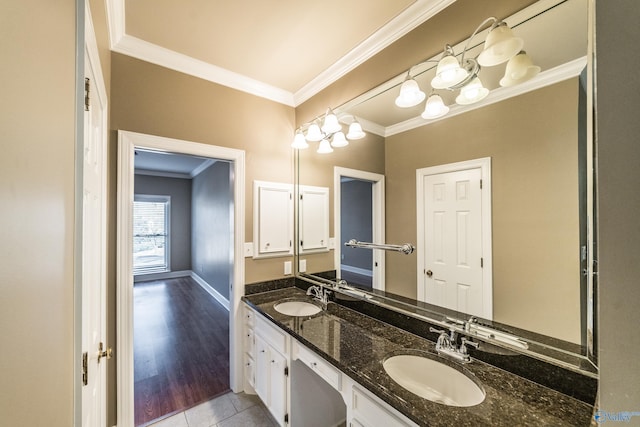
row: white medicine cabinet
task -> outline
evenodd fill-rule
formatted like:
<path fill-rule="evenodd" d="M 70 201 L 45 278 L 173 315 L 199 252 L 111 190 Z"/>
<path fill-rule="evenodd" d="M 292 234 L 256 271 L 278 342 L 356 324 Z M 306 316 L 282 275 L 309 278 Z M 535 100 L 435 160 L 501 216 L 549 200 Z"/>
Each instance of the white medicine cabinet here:
<path fill-rule="evenodd" d="M 294 228 L 293 211 L 293 184 L 260 181 L 254 181 L 254 219 L 253 258 L 263 258 L 293 255 L 293 234 Z"/>
<path fill-rule="evenodd" d="M 305 186 L 300 185 L 299 188 L 299 202 L 300 218 L 299 231 L 300 235 L 298 236 L 299 252 L 302 254 L 320 252 L 325 252 L 329 250 L 329 188 L 325 187 Z"/>

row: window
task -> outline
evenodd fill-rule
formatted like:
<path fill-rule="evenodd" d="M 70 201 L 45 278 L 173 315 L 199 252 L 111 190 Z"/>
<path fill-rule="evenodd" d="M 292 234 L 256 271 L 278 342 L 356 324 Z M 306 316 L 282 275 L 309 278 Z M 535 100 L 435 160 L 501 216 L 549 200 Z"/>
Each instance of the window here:
<path fill-rule="evenodd" d="M 142 195 L 135 195 L 134 199 L 133 214 L 133 271 L 134 275 L 162 272 L 170 271 L 169 253 L 170 255 L 169 234 L 170 212 L 170 196 Z"/>

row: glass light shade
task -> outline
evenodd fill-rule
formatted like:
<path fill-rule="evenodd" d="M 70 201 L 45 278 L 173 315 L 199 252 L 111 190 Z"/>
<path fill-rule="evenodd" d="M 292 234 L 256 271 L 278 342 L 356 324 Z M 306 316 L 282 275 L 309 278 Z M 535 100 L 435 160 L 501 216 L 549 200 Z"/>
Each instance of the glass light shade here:
<path fill-rule="evenodd" d="M 322 127 L 322 131 L 328 134 L 337 132 L 341 130 L 341 126 L 338 121 L 337 117 L 330 109 L 326 115 Z"/>
<path fill-rule="evenodd" d="M 301 131 L 297 131 L 295 135 L 293 143 L 291 144 L 292 148 L 297 149 L 303 149 L 308 148 L 308 145 L 306 141 L 304 136 Z"/>
<path fill-rule="evenodd" d="M 477 58 L 478 62 L 481 66 L 492 66 L 500 64 L 509 60 L 520 52 L 524 44 L 523 40 L 514 36 L 510 28 L 503 22 L 491 30 L 487 36 L 485 43 L 484 49 Z"/>
<path fill-rule="evenodd" d="M 523 51 L 522 51 L 510 59 L 506 66 L 505 75 L 500 81 L 500 85 L 504 87 L 512 86 L 528 80 L 536 76 L 541 71 L 540 67 L 533 65 L 532 59 Z"/>
<path fill-rule="evenodd" d="M 344 133 L 340 131 L 340 132 L 335 133 L 332 140 L 331 145 L 336 148 L 347 146 L 349 143 L 345 137 Z"/>
<path fill-rule="evenodd" d="M 360 123 L 356 120 L 353 120 L 355 121 L 350 124 L 348 134 L 345 136 L 350 140 L 355 140 L 363 138 L 366 135 L 362 128 Z"/>
<path fill-rule="evenodd" d="M 320 130 L 320 128 L 317 123 L 312 123 L 309 127 L 307 131 L 306 140 L 312 142 L 316 142 L 321 140 L 324 136 Z"/>
<path fill-rule="evenodd" d="M 327 139 L 322 139 L 317 150 L 317 153 L 323 154 L 332 153 L 333 149 Z"/>
<path fill-rule="evenodd" d="M 449 111 L 449 107 L 445 105 L 441 97 L 436 94 L 431 94 L 427 100 L 424 112 L 420 115 L 425 119 L 433 119 L 441 117 L 445 115 Z"/>
<path fill-rule="evenodd" d="M 483 99 L 489 94 L 489 90 L 484 87 L 478 76 L 470 82 L 462 88 L 460 94 L 456 98 L 456 103 L 462 105 L 467 105 L 472 104 L 479 101 Z"/>
<path fill-rule="evenodd" d="M 446 89 L 463 81 L 468 76 L 468 72 L 463 68 L 460 65 L 457 59 L 451 54 L 446 54 L 438 63 L 436 70 L 436 75 L 431 82 L 431 86 L 435 89 Z"/>
<path fill-rule="evenodd" d="M 408 79 L 403 82 L 401 86 L 399 94 L 394 103 L 399 107 L 404 108 L 408 108 L 417 105 L 423 101 L 426 97 L 425 93 L 421 91 L 416 81 L 412 79 Z"/>

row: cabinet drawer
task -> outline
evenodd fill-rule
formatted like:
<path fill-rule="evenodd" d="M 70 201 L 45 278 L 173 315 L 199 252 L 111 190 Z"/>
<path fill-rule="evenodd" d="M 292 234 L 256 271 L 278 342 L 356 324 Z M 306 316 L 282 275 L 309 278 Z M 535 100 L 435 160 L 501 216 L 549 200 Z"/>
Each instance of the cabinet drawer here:
<path fill-rule="evenodd" d="M 251 387 L 255 387 L 255 363 L 252 357 L 245 355 L 244 360 L 244 374 L 247 381 Z"/>
<path fill-rule="evenodd" d="M 342 384 L 341 383 L 341 372 L 325 360 L 312 351 L 294 340 L 294 357 L 298 359 L 315 372 L 334 388 L 338 391 L 341 391 Z"/>
<path fill-rule="evenodd" d="M 272 347 L 281 354 L 286 354 L 288 349 L 288 335 L 283 331 L 271 324 L 260 316 L 256 318 L 255 334 L 261 336 Z"/>
<path fill-rule="evenodd" d="M 354 418 L 367 427 L 407 426 L 407 424 L 400 419 L 393 415 L 384 408 L 382 402 L 377 402 L 367 396 L 360 390 L 356 387 L 353 387 L 352 393 L 352 405 L 354 412 Z"/>
<path fill-rule="evenodd" d="M 245 328 L 244 343 L 244 349 L 247 354 L 252 357 L 255 357 L 255 348 L 254 333 L 253 329 Z"/>
<path fill-rule="evenodd" d="M 245 304 L 244 308 L 244 312 L 243 314 L 245 326 L 246 325 L 250 327 L 253 327 L 255 323 L 255 312 L 247 306 Z"/>

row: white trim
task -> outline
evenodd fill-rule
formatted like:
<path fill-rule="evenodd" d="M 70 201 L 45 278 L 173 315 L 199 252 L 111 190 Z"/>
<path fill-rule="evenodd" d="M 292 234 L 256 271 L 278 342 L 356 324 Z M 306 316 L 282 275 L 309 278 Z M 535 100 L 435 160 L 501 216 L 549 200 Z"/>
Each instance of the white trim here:
<path fill-rule="evenodd" d="M 293 98 L 295 107 L 300 105 L 378 53 L 456 1 L 454 0 L 418 0 L 410 6 L 375 33 L 370 36 L 339 60 L 300 89 L 294 93 Z"/>
<path fill-rule="evenodd" d="M 189 176 L 190 178 L 194 178 L 203 172 L 217 161 L 218 160 L 212 159 L 207 159 L 207 160 L 201 163 L 200 165 L 190 172 Z"/>
<path fill-rule="evenodd" d="M 150 281 L 162 280 L 178 278 L 191 276 L 191 270 L 182 270 L 178 271 L 172 271 L 157 273 L 142 274 L 138 275 L 134 275 L 134 283 Z"/>
<path fill-rule="evenodd" d="M 221 294 L 207 282 L 197 274 L 195 272 L 191 271 L 190 277 L 194 279 L 202 289 L 203 289 L 208 293 L 228 311 L 230 311 L 230 301 Z"/>
<path fill-rule="evenodd" d="M 117 331 L 118 362 L 117 367 L 117 425 L 124 426 L 133 425 L 134 418 L 133 403 L 133 289 L 132 258 L 132 213 L 134 173 L 134 149 L 141 148 L 226 160 L 232 162 L 234 201 L 233 280 L 231 284 L 229 326 L 230 330 L 230 384 L 233 391 L 238 392 L 243 389 L 242 340 L 240 304 L 244 289 L 244 269 L 245 265 L 243 249 L 245 221 L 245 152 L 241 150 L 119 130 L 118 135 L 117 230 Z"/>
<path fill-rule="evenodd" d="M 371 270 L 357 267 L 344 264 L 340 264 L 340 270 L 342 271 L 346 271 L 364 276 L 371 277 L 373 277 L 373 271 Z"/>
<path fill-rule="evenodd" d="M 199 78 L 276 102 L 289 106 L 294 107 L 293 94 L 285 90 L 211 64 L 165 48 L 126 34 L 111 47 L 114 52 L 120 53 Z"/>
<path fill-rule="evenodd" d="M 135 171 L 135 175 L 155 176 L 160 177 L 180 179 L 192 179 L 191 175 L 186 173 L 172 172 L 160 171 L 144 169 L 140 169 L 136 168 Z"/>
<path fill-rule="evenodd" d="M 385 242 L 385 176 L 381 174 L 335 166 L 334 171 L 334 236 L 336 244 L 334 250 L 334 264 L 339 278 L 342 266 L 341 261 L 342 242 L 340 230 L 341 216 L 341 177 L 346 177 L 370 181 L 372 182 L 372 211 L 373 217 L 372 238 L 373 242 Z M 373 251 L 373 264 L 378 266 L 376 272 L 373 276 L 373 289 L 385 290 L 385 279 L 386 275 L 385 264 L 385 256 L 384 251 Z"/>
<path fill-rule="evenodd" d="M 475 169 L 481 169 L 482 188 L 481 197 L 482 209 L 482 256 L 485 262 L 482 269 L 483 281 L 483 304 L 484 314 L 480 316 L 488 320 L 493 320 L 493 284 L 492 261 L 492 212 L 491 205 L 492 201 L 491 164 L 491 157 L 470 160 L 418 169 L 416 171 L 417 249 L 416 253 L 417 259 L 417 290 L 418 300 L 424 301 L 425 297 L 423 284 L 425 267 L 424 254 L 426 246 L 424 224 L 424 177 L 431 175 Z"/>
<path fill-rule="evenodd" d="M 571 78 L 579 76 L 582 71 L 587 64 L 587 57 L 585 56 L 540 73 L 532 79 L 528 81 L 515 86 L 507 87 L 501 87 L 491 91 L 485 99 L 477 103 L 469 105 L 452 105 L 449 112 L 444 116 L 436 119 L 426 120 L 419 116 L 394 125 L 386 127 L 385 131 L 383 136 L 387 137 L 453 117 L 463 113 L 487 106 L 510 98 L 552 85 Z"/>

